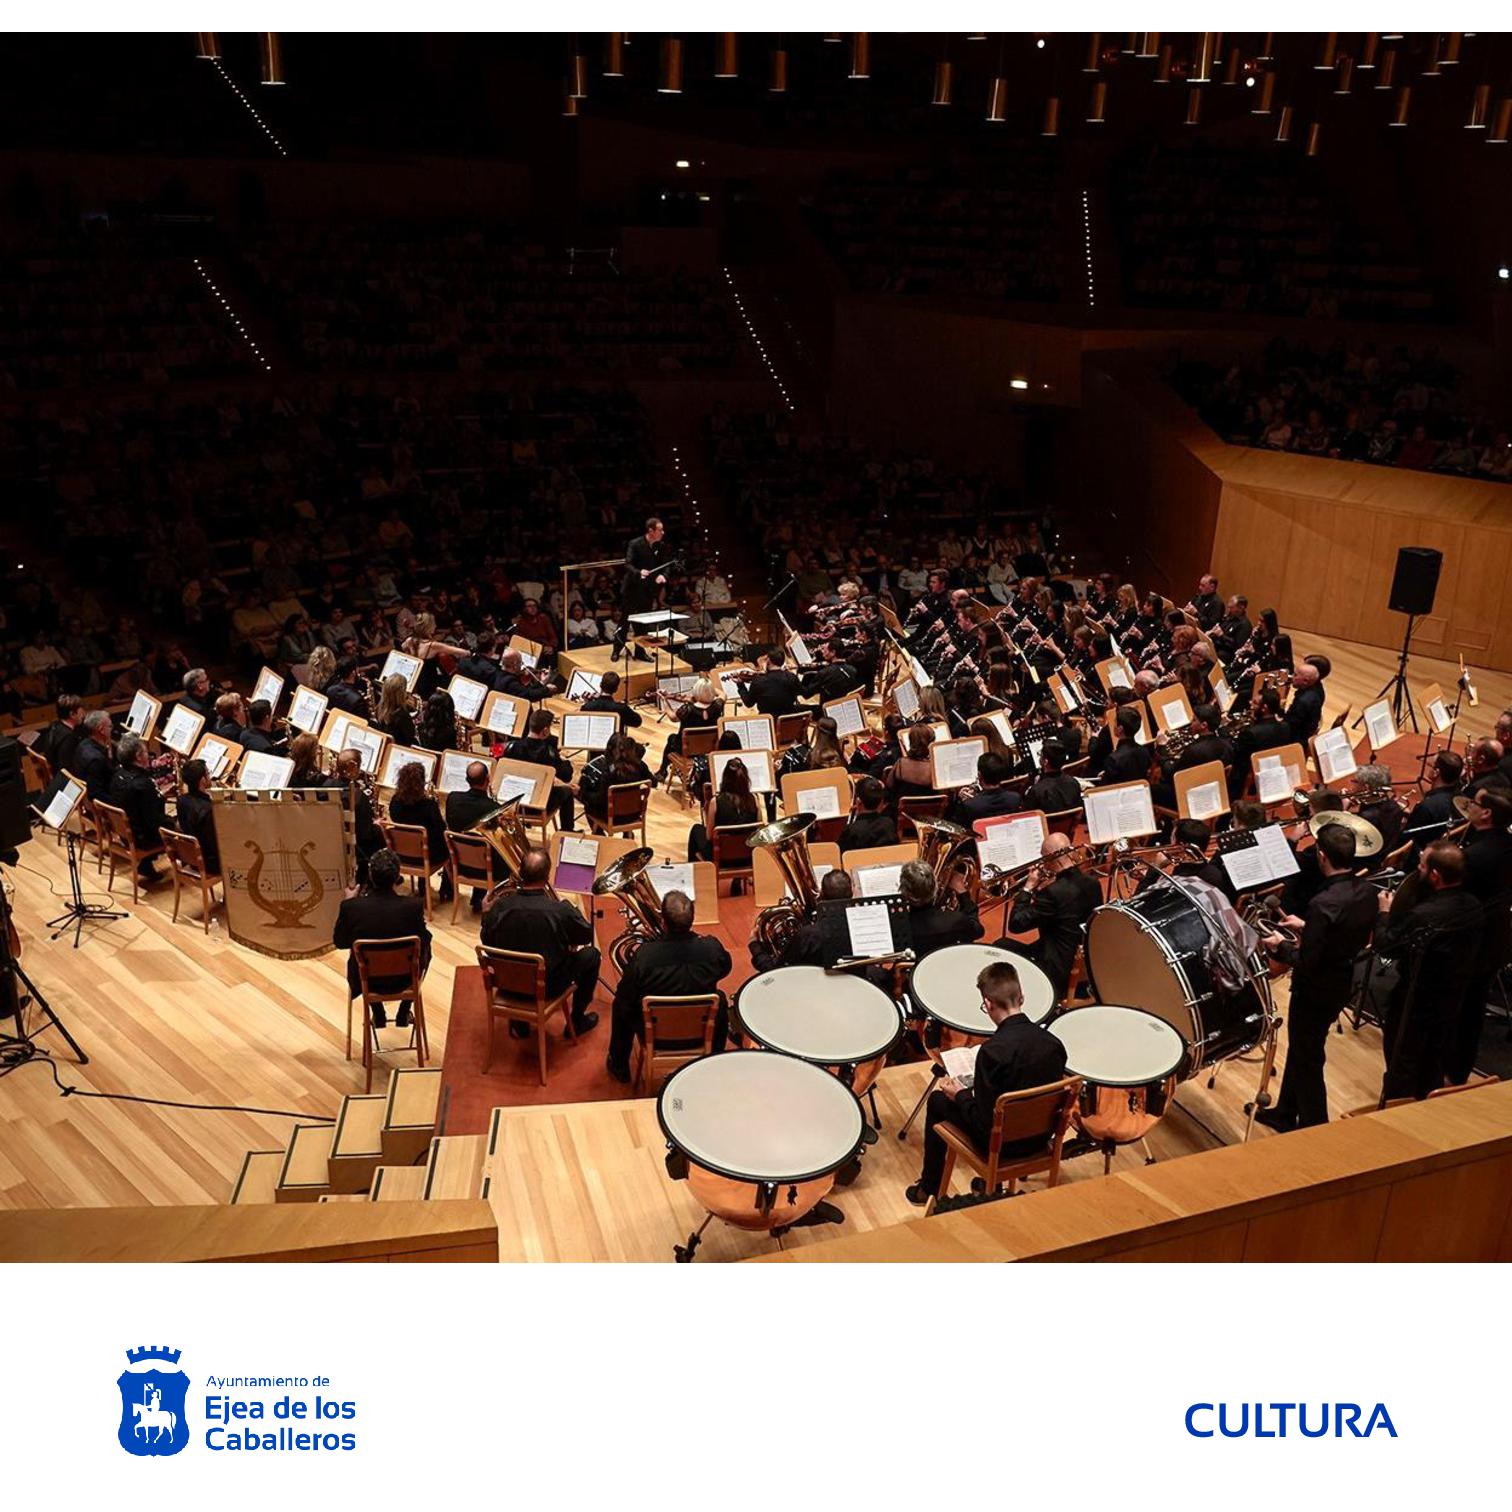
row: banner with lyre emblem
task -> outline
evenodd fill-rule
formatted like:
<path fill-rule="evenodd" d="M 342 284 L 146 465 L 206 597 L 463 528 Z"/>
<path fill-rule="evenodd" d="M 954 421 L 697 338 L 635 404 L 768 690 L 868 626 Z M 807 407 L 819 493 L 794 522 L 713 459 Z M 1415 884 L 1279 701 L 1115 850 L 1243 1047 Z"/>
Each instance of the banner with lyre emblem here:
<path fill-rule="evenodd" d="M 351 819 L 344 790 L 294 790 L 278 793 L 226 790 L 214 794 L 214 819 L 223 874 L 228 934 L 233 940 L 261 952 L 284 958 L 311 957 L 330 951 L 335 920 L 349 879 L 356 873 Z"/>

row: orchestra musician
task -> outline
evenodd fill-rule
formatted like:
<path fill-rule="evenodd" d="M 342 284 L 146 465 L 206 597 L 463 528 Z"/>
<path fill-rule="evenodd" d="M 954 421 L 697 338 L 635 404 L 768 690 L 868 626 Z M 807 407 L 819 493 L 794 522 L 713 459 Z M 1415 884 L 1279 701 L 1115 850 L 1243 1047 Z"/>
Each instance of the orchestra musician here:
<path fill-rule="evenodd" d="M 1384 765 L 1368 764 L 1357 769 L 1352 778 L 1354 796 L 1358 795 L 1354 811 L 1374 826 L 1382 836 L 1381 858 L 1395 850 L 1401 841 L 1407 813 L 1391 794 L 1391 771 Z"/>
<path fill-rule="evenodd" d="M 547 886 L 551 862 L 547 850 L 531 846 L 521 859 L 518 891 L 502 895 L 485 913 L 480 929 L 480 941 L 487 947 L 540 955 L 545 963 L 547 997 L 553 998 L 573 987 L 572 1024 L 575 1033 L 587 1033 L 599 1022 L 599 1015 L 588 1008 L 597 986 L 602 955 L 593 943 L 593 924 L 575 904 L 548 895 Z M 526 1038 L 531 1030 L 523 1023 L 511 1022 L 510 1036 Z"/>
<path fill-rule="evenodd" d="M 776 718 L 794 711 L 803 688 L 800 678 L 785 666 L 786 656 L 782 647 L 773 647 L 763 659 L 762 670 L 741 686 L 740 693 L 742 703 L 747 707 L 754 707 L 760 713 Z"/>
<path fill-rule="evenodd" d="M 848 851 L 897 845 L 898 837 L 895 821 L 887 811 L 888 795 L 883 783 L 867 775 L 856 784 L 855 792 L 856 810 L 842 829 L 838 843 L 842 858 Z"/>
<path fill-rule="evenodd" d="M 1325 695 L 1319 670 L 1315 665 L 1305 662 L 1293 672 L 1291 680 L 1293 695 L 1284 716 L 1289 732 L 1290 742 L 1307 746 L 1308 741 L 1318 732 L 1322 722 Z"/>
<path fill-rule="evenodd" d="M 1173 844 L 1185 846 L 1202 855 L 1203 859 L 1191 857 L 1177 861 L 1166 874 L 1153 865 L 1147 869 L 1136 887 L 1136 892 L 1142 892 L 1155 885 L 1166 875 L 1194 879 L 1213 887 L 1234 902 L 1235 890 L 1226 872 L 1218 861 L 1204 858 L 1210 836 L 1207 825 L 1199 820 L 1183 819 L 1177 821 L 1172 830 Z"/>
<path fill-rule="evenodd" d="M 294 765 L 287 786 L 291 788 L 323 788 L 331 785 L 321 767 L 320 747 L 317 736 L 307 731 L 295 735 L 290 744 L 288 754 Z"/>
<path fill-rule="evenodd" d="M 1512 793 L 1492 785 L 1473 795 L 1468 804 L 1469 828 L 1464 837 L 1464 887 L 1483 907 L 1484 925 L 1478 937 L 1475 964 L 1450 1041 L 1444 1070 L 1450 1084 L 1464 1084 L 1474 1070 L 1487 1003 L 1495 980 L 1512 959 L 1512 832 Z"/>
<path fill-rule="evenodd" d="M 1248 614 L 1248 599 L 1242 595 L 1233 595 L 1228 599 L 1223 616 L 1208 633 L 1219 655 L 1226 663 L 1232 660 L 1238 651 L 1249 639 L 1254 628 Z"/>
<path fill-rule="evenodd" d="M 233 691 L 219 695 L 214 706 L 215 721 L 211 733 L 223 740 L 230 741 L 240 745 L 244 743 L 247 720 L 244 702 L 240 694 Z"/>
<path fill-rule="evenodd" d="M 471 761 L 465 771 L 466 788 L 448 793 L 444 814 L 446 829 L 459 834 L 473 830 L 482 818 L 496 810 L 500 806 L 489 790 L 489 767 L 483 761 Z M 495 885 L 507 879 L 508 869 L 502 856 L 495 850 L 491 856 L 492 879 Z M 480 913 L 485 895 L 482 889 L 472 888 L 470 900 L 471 912 Z"/>
<path fill-rule="evenodd" d="M 955 1078 L 945 1077 L 930 1094 L 927 1105 L 922 1169 L 918 1181 L 905 1190 L 906 1200 L 919 1207 L 938 1197 L 947 1150 L 938 1130 L 946 1122 L 965 1130 L 983 1152 L 991 1136 L 997 1099 L 1005 1093 L 1052 1084 L 1066 1075 L 1066 1047 L 1054 1034 L 1023 1016 L 1023 993 L 1018 973 L 1011 963 L 998 961 L 983 968 L 975 982 L 985 1011 L 995 1026 L 993 1034 L 978 1048 L 971 1087 L 965 1090 Z M 1008 1159 L 1022 1159 L 1045 1147 L 1042 1137 L 1004 1143 L 1001 1154 Z"/>
<path fill-rule="evenodd" d="M 600 685 L 600 691 L 583 700 L 580 706 L 585 713 L 605 713 L 618 715 L 622 732 L 641 727 L 643 722 L 639 713 L 617 697 L 621 686 L 620 673 L 611 669 L 603 674 Z"/>
<path fill-rule="evenodd" d="M 1325 826 L 1316 837 L 1315 849 L 1322 880 L 1308 904 L 1305 919 L 1289 914 L 1281 923 L 1300 934 L 1296 946 L 1285 945 L 1280 934 L 1265 935 L 1262 942 L 1269 952 L 1293 966 L 1286 1059 L 1281 1090 L 1275 1107 L 1258 1109 L 1256 1119 L 1278 1133 L 1328 1122 L 1324 1059 L 1329 1031 L 1351 995 L 1355 959 L 1369 943 L 1376 922 L 1377 893 L 1369 883 L 1355 875 L 1357 841 L 1353 831 L 1338 823 Z"/>
<path fill-rule="evenodd" d="M 610 1076 L 619 1082 L 629 1082 L 631 1045 L 644 1031 L 643 1000 L 649 996 L 699 996 L 712 994 L 718 997 L 712 1047 L 715 1054 L 724 1049 L 728 1036 L 728 1002 L 719 984 L 734 966 L 728 952 L 719 939 L 694 933 L 694 902 L 686 893 L 675 889 L 668 892 L 661 903 L 662 937 L 645 939 L 629 959 L 613 999 L 610 1041 L 605 1065 Z M 658 1041 L 658 1047 L 679 1048 L 678 1042 Z"/>
<path fill-rule="evenodd" d="M 975 822 L 1018 812 L 1024 805 L 1023 795 L 1007 785 L 1012 776 L 1012 766 L 1004 757 L 988 749 L 978 758 L 976 791 L 967 796 L 959 796 L 950 810 L 950 819 L 969 829 Z"/>
<path fill-rule="evenodd" d="M 425 832 L 428 862 L 432 870 L 444 866 L 448 856 L 446 841 L 446 825 L 438 801 L 428 790 L 424 767 L 419 761 L 406 761 L 399 769 L 394 790 L 388 802 L 388 819 L 392 824 L 419 827 Z M 440 901 L 449 902 L 453 895 L 450 870 L 442 870 Z"/>
<path fill-rule="evenodd" d="M 207 876 L 218 876 L 220 869 L 218 842 L 213 819 L 213 803 L 208 795 L 211 784 L 207 765 L 203 760 L 191 759 L 184 763 L 179 774 L 184 789 L 177 800 L 174 829 L 197 840 Z"/>
<path fill-rule="evenodd" d="M 1253 757 L 1260 753 L 1279 748 L 1292 742 L 1291 728 L 1283 716 L 1280 691 L 1268 686 L 1259 691 L 1252 702 L 1253 720 L 1239 731 L 1234 740 L 1233 767 L 1230 776 L 1230 795 L 1235 798 L 1245 788 L 1253 769 Z"/>
<path fill-rule="evenodd" d="M 752 791 L 748 767 L 744 760 L 737 756 L 724 764 L 718 791 L 704 808 L 702 821 L 690 827 L 687 845 L 687 860 L 692 861 L 712 861 L 714 857 L 713 833 L 715 829 L 756 823 L 759 817 L 756 796 Z"/>
<path fill-rule="evenodd" d="M 366 888 L 352 887 L 340 906 L 333 931 L 333 945 L 349 951 L 356 940 L 393 939 L 415 936 L 420 940 L 422 976 L 430 965 L 432 937 L 426 919 L 424 901 L 417 895 L 397 891 L 401 876 L 400 860 L 392 850 L 379 846 L 368 860 Z M 353 998 L 360 994 L 361 984 L 354 953 L 349 953 L 347 965 L 348 989 Z M 412 1001 L 401 999 L 396 1020 L 397 1027 L 408 1027 L 411 1021 Z M 386 1008 L 378 1002 L 369 1007 L 375 1028 L 387 1028 Z M 372 990 L 380 992 L 399 983 L 380 978 L 369 982 Z"/>
<path fill-rule="evenodd" d="M 1482 905 L 1464 888 L 1465 852 L 1451 840 L 1438 840 L 1425 847 L 1415 873 L 1406 878 L 1396 899 L 1382 892 L 1376 938 L 1376 950 L 1397 960 L 1399 973 L 1383 1026 L 1383 1050 L 1386 1062 L 1382 1099 L 1406 1097 L 1422 1099 L 1443 1084 L 1445 1066 L 1460 1018 L 1465 994 L 1477 965 L 1477 937 L 1483 926 Z"/>
<path fill-rule="evenodd" d="M 553 688 L 534 673 L 534 669 L 526 669 L 518 650 L 505 650 L 500 660 L 499 669 L 493 680 L 493 689 L 528 702 L 538 702 L 550 696 Z"/>
<path fill-rule="evenodd" d="M 559 828 L 566 832 L 575 829 L 574 791 L 572 786 L 573 770 L 571 762 L 561 756 L 556 736 L 552 732 L 555 716 L 547 708 L 532 709 L 528 718 L 526 735 L 511 739 L 504 752 L 511 759 L 543 765 L 552 769 L 555 775 L 547 805 L 548 811 L 556 815 Z"/>
<path fill-rule="evenodd" d="M 1150 747 L 1139 743 L 1137 738 L 1143 727 L 1139 708 L 1131 704 L 1119 708 L 1115 716 L 1117 743 L 1104 761 L 1097 781 L 1104 785 L 1147 779 L 1153 760 Z"/>
<path fill-rule="evenodd" d="M 1204 574 L 1199 580 L 1197 593 L 1188 607 L 1204 632 L 1211 632 L 1224 617 L 1224 604 L 1218 593 L 1218 579 L 1211 574 Z"/>
<path fill-rule="evenodd" d="M 604 751 L 598 754 L 587 763 L 579 780 L 579 794 L 585 813 L 603 825 L 607 822 L 610 787 L 652 782 L 652 774 L 643 761 L 645 748 L 634 736 L 622 731 L 611 736 Z"/>
<path fill-rule="evenodd" d="M 203 667 L 195 667 L 184 673 L 182 679 L 183 696 L 180 701 L 181 706 L 203 717 L 208 725 L 213 711 L 215 702 L 210 678 Z"/>
<path fill-rule="evenodd" d="M 856 667 L 846 660 L 842 649 L 831 641 L 820 645 L 817 664 L 805 672 L 801 681 L 801 693 L 804 698 L 815 698 L 821 702 L 842 697 L 863 687 L 863 679 Z"/>
<path fill-rule="evenodd" d="M 364 779 L 361 753 L 352 747 L 340 752 L 337 758 L 335 774 L 338 784 L 346 785 L 352 797 L 358 882 L 367 881 L 370 860 L 384 845 L 378 828 L 368 784 Z"/>
<path fill-rule="evenodd" d="M 613 655 L 616 660 L 624 653 L 627 637 L 632 628 L 628 620 L 632 614 L 649 612 L 657 598 L 657 589 L 666 584 L 665 574 L 657 569 L 662 565 L 660 547 L 665 535 L 664 521 L 654 516 L 646 520 L 644 534 L 633 539 L 627 546 L 621 594 L 622 615 L 613 645 Z M 636 657 L 641 660 L 649 660 L 642 648 L 636 647 Z"/>
<path fill-rule="evenodd" d="M 411 747 L 416 746 L 416 731 L 411 711 L 408 685 L 404 676 L 394 672 L 382 680 L 376 714 L 372 721 L 373 727 L 388 735 L 396 744 Z"/>
<path fill-rule="evenodd" d="M 1476 741 L 1470 751 L 1470 769 L 1465 788 L 1465 796 L 1472 796 L 1488 787 L 1508 787 L 1508 781 L 1501 768 L 1504 752 L 1500 742 L 1487 738 Z"/>
<path fill-rule="evenodd" d="M 1216 704 L 1206 703 L 1193 708 L 1190 729 L 1194 734 L 1179 758 L 1172 763 L 1162 754 L 1163 775 L 1153 788 L 1154 800 L 1157 805 L 1169 808 L 1176 806 L 1174 779 L 1175 773 L 1213 762 L 1219 762 L 1224 767 L 1225 787 L 1234 764 L 1234 751 L 1232 743 L 1218 731 L 1220 716 Z M 1156 741 L 1163 752 L 1169 737 L 1163 733 Z"/>
<path fill-rule="evenodd" d="M 110 779 L 108 801 L 125 812 L 131 828 L 134 841 L 139 850 L 158 850 L 162 847 L 161 829 L 166 821 L 165 801 L 148 771 L 149 755 L 146 743 L 135 733 L 129 731 L 122 735 L 117 748 L 118 763 Z M 156 881 L 155 856 L 145 856 L 137 867 L 142 882 Z"/>
<path fill-rule="evenodd" d="M 653 782 L 660 783 L 666 779 L 670 766 L 671 755 L 682 753 L 683 731 L 692 728 L 707 728 L 716 726 L 724 714 L 725 704 L 717 684 L 707 677 L 700 677 L 691 690 L 689 696 L 678 708 L 675 716 L 678 728 L 667 736 L 660 765 L 653 777 Z"/>
<path fill-rule="evenodd" d="M 243 732 L 242 743 L 247 750 L 278 755 L 285 754 L 283 743 L 278 741 L 272 733 L 272 705 L 267 699 L 256 699 L 246 705 L 247 725 Z"/>
<path fill-rule="evenodd" d="M 64 770 L 75 771 L 75 762 L 79 744 L 83 737 L 84 706 L 81 696 L 71 693 L 59 694 L 56 706 L 56 718 L 46 727 L 33 745 L 32 750 L 47 761 L 55 774 Z"/>
<path fill-rule="evenodd" d="M 356 674 L 356 663 L 351 657 L 343 657 L 337 664 L 334 678 L 323 689 L 331 708 L 366 719 L 371 713 L 366 697 L 353 680 Z"/>
<path fill-rule="evenodd" d="M 1028 809 L 1038 809 L 1048 813 L 1059 813 L 1079 807 L 1082 801 L 1080 785 L 1075 778 L 1064 774 L 1067 755 L 1064 745 L 1058 739 L 1047 739 L 1040 748 L 1040 775 L 1024 794 L 1023 806 Z"/>
<path fill-rule="evenodd" d="M 455 672 L 459 675 L 482 684 L 492 690 L 500 668 L 497 652 L 499 638 L 496 632 L 484 629 L 477 634 L 475 646 L 469 654 L 458 661 Z"/>
<path fill-rule="evenodd" d="M 1072 859 L 1070 838 L 1053 832 L 1042 843 L 1040 865 L 1030 872 L 1009 911 L 1007 927 L 1009 934 L 1019 935 L 1038 930 L 1038 938 L 1031 946 L 1005 936 L 996 942 L 999 948 L 1016 950 L 1031 957 L 1049 977 L 1058 1002 L 1065 996 L 1077 947 L 1081 942 L 1084 924 L 1102 901 L 1102 890 L 1096 879 L 1080 871 Z"/>
<path fill-rule="evenodd" d="M 1424 845 L 1442 836 L 1445 830 L 1458 822 L 1453 800 L 1460 794 L 1464 770 L 1464 760 L 1457 752 L 1442 750 L 1436 754 L 1432 767 L 1432 784 L 1408 816 L 1410 821 L 1404 833 L 1406 838 L 1412 839 L 1419 852 Z"/>
<path fill-rule="evenodd" d="M 843 930 L 828 934 L 821 928 L 816 915 L 790 931 L 783 942 L 780 955 L 769 951 L 758 937 L 753 937 L 748 946 L 753 970 L 759 975 L 780 966 L 811 965 L 832 968 L 847 952 L 847 943 Z M 819 883 L 819 897 L 821 901 L 849 900 L 853 895 L 853 884 L 849 872 L 837 867 L 826 873 Z"/>

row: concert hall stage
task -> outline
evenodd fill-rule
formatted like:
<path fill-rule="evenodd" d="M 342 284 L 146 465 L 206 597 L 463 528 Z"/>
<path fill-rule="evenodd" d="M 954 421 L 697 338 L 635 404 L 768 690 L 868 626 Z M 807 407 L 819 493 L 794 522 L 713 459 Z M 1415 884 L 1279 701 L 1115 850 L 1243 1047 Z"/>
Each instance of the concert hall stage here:
<path fill-rule="evenodd" d="M 609 645 L 559 652 L 558 657 L 558 670 L 569 683 L 574 669 L 598 675 L 613 669 L 620 671 L 623 681 L 620 696 L 634 700 L 653 690 L 657 674 L 668 677 L 692 675 L 694 669 L 688 662 L 664 652 L 657 663 L 632 660 L 628 663 L 622 658 L 616 663 Z"/>

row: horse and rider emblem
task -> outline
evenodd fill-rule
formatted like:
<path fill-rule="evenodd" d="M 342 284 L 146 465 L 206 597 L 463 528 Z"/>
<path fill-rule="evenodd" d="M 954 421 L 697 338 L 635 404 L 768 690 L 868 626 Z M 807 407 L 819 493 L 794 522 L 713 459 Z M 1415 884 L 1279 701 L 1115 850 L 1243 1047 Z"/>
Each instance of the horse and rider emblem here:
<path fill-rule="evenodd" d="M 163 1346 L 145 1346 L 127 1350 L 128 1366 L 117 1379 L 123 1407 L 117 1436 L 124 1450 L 136 1456 L 164 1456 L 179 1453 L 190 1440 L 185 1407 L 189 1379 L 178 1366 L 181 1351 Z"/>

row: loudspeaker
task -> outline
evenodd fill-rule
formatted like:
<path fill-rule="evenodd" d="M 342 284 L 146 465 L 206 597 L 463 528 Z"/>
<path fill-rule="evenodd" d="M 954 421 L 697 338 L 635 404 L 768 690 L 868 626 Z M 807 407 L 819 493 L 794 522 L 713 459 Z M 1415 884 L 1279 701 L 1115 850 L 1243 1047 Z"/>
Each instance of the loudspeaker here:
<path fill-rule="evenodd" d="M 1403 547 L 1399 549 L 1389 599 L 1389 608 L 1393 611 L 1416 616 L 1432 613 L 1442 562 L 1442 553 L 1436 549 L 1421 547 Z"/>
<path fill-rule="evenodd" d="M 13 850 L 31 838 L 30 816 L 21 760 L 22 747 L 20 741 L 7 736 L 0 736 L 0 850 Z"/>

